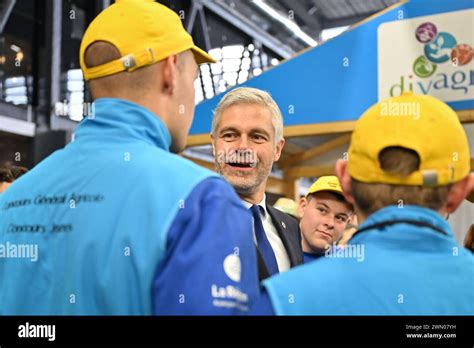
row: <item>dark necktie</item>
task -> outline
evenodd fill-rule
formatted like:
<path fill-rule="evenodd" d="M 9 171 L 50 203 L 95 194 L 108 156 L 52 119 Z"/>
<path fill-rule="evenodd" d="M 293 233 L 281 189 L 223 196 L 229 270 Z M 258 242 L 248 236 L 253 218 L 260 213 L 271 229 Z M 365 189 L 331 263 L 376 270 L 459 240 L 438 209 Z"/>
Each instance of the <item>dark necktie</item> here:
<path fill-rule="evenodd" d="M 270 275 L 273 275 L 279 273 L 278 267 L 275 255 L 265 233 L 260 214 L 260 206 L 256 205 L 252 205 L 250 209 L 252 213 L 254 220 L 254 226 L 256 238 L 258 246 L 257 246 L 264 259 L 267 269 Z"/>

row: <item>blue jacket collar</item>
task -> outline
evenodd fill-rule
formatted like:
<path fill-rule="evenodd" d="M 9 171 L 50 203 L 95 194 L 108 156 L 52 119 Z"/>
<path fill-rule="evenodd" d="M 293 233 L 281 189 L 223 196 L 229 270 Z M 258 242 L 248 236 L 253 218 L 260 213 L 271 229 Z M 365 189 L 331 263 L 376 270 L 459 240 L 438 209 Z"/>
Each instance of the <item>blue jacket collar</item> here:
<path fill-rule="evenodd" d="M 402 220 L 412 220 L 429 224 L 445 231 L 450 236 L 452 236 L 452 231 L 448 222 L 442 218 L 443 217 L 433 210 L 419 206 L 411 205 L 406 205 L 402 207 L 399 207 L 395 205 L 391 205 L 383 208 L 370 215 L 360 226 L 361 229 L 367 226 L 387 221 Z"/>
<path fill-rule="evenodd" d="M 100 140 L 112 137 L 118 141 L 132 139 L 140 140 L 161 148 L 168 151 L 171 144 L 171 137 L 169 132 L 165 125 L 155 114 L 143 107 L 132 102 L 120 99 L 110 98 L 98 98 L 93 105 L 93 112 L 80 123 L 76 130 L 75 135 L 76 140 L 92 137 Z"/>

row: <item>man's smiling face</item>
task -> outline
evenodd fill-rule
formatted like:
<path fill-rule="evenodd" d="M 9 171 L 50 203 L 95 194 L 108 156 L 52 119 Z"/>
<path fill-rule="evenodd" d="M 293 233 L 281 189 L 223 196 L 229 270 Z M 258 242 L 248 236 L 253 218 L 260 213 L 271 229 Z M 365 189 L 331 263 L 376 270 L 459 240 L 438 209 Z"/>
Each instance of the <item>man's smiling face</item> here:
<path fill-rule="evenodd" d="M 237 104 L 223 110 L 217 129 L 216 135 L 213 139 L 213 149 L 215 157 L 216 169 L 235 189 L 240 194 L 250 194 L 258 190 L 265 183 L 274 162 L 279 159 L 284 141 L 275 143 L 275 131 L 270 110 L 262 105 L 250 104 Z"/>

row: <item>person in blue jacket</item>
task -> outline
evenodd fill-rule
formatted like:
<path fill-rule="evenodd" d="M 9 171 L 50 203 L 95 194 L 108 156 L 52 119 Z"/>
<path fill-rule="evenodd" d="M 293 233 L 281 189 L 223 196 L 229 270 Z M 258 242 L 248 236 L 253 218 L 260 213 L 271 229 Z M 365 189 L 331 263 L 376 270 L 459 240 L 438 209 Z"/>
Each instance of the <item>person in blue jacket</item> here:
<path fill-rule="evenodd" d="M 194 81 L 197 76 L 199 63 L 214 62 L 212 58 L 195 46 L 191 37 L 185 31 L 177 14 L 155 1 L 120 0 L 106 9 L 95 18 L 86 31 L 80 47 L 80 63 L 94 100 L 89 115 L 78 125 L 73 142 L 50 156 L 12 185 L 0 198 L 0 315 L 63 315 L 246 314 L 259 295 L 255 248 L 252 235 L 252 219 L 233 190 L 221 177 L 174 154 L 183 150 L 194 113 Z"/>
<path fill-rule="evenodd" d="M 383 100 L 368 109 L 356 123 L 351 139 L 348 161 L 338 160 L 336 170 L 347 201 L 354 204 L 360 221 L 359 229 L 342 251 L 320 259 L 264 281 L 266 292 L 257 306 L 263 310 L 281 315 L 474 315 L 474 256 L 455 241 L 447 217 L 455 211 L 474 186 L 474 174 L 470 173 L 470 157 L 467 137 L 456 113 L 444 103 L 430 96 L 407 94 Z"/>

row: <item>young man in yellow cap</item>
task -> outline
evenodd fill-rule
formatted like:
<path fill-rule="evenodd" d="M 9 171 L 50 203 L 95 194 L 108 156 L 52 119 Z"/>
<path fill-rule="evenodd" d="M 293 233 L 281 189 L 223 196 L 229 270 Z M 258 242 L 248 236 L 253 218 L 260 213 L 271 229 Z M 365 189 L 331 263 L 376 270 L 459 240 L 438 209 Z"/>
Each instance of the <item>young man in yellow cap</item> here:
<path fill-rule="evenodd" d="M 445 219 L 447 215 L 455 211 L 474 186 L 474 174 L 470 174 L 470 158 L 467 137 L 455 112 L 444 103 L 430 96 L 407 94 L 379 102 L 367 110 L 356 123 L 350 144 L 348 161 L 338 160 L 336 170 L 347 201 L 354 204 L 361 224 L 349 244 L 365 246 L 365 254 L 362 259 L 346 254 L 339 258 L 325 258 L 272 278 L 263 283 L 275 312 L 281 315 L 297 314 L 326 315 L 474 315 L 474 256 L 456 243 L 449 225 Z M 269 305 L 262 301 L 260 307 L 269 309 Z"/>
<path fill-rule="evenodd" d="M 37 247 L 37 260 L 5 258 L 0 261 L 0 314 L 19 315 L 68 314 L 101 315 L 184 314 L 245 314 L 258 294 L 255 248 L 252 235 L 252 219 L 230 186 L 217 175 L 173 154 L 183 150 L 194 113 L 194 81 L 197 76 L 199 63 L 212 62 L 212 58 L 195 46 L 191 37 L 185 31 L 177 14 L 159 3 L 149 0 L 120 0 L 104 10 L 87 28 L 80 49 L 80 63 L 94 100 L 94 112 L 79 124 L 73 142 L 41 163 L 5 193 L 0 200 L 0 245 L 14 246 L 27 243 Z"/>
<path fill-rule="evenodd" d="M 305 263 L 311 262 L 325 255 L 329 255 L 334 252 L 337 252 L 336 244 L 342 236 L 347 225 L 351 220 L 353 213 L 353 206 L 345 200 L 338 178 L 335 176 L 322 176 L 311 185 L 305 197 L 301 198 L 298 209 L 300 218 L 300 226 L 302 238 L 302 245 Z"/>

